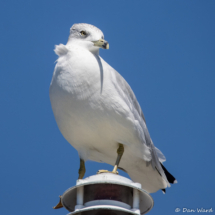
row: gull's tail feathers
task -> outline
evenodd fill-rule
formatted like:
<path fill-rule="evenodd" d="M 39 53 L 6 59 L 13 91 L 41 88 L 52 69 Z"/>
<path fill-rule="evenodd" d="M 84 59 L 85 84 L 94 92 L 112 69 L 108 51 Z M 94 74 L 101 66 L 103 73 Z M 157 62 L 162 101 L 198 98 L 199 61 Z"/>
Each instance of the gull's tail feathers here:
<path fill-rule="evenodd" d="M 126 164 L 124 168 L 134 182 L 142 183 L 141 184 L 143 189 L 150 193 L 153 193 L 161 189 L 164 193 L 166 192 L 165 188 L 170 187 L 170 183 L 172 184 L 177 183 L 177 181 L 174 176 L 171 175 L 163 165 L 162 162 L 166 160 L 162 153 L 159 149 L 155 148 L 153 144 L 151 144 L 151 161 L 146 161 L 143 159 L 139 159 L 133 162 L 136 164 L 131 166 L 127 165 Z"/>
<path fill-rule="evenodd" d="M 159 153 L 158 155 L 158 150 L 162 155 L 162 153 L 159 149 L 155 148 L 154 144 L 151 141 L 151 154 L 152 158 L 151 160 L 151 164 L 154 170 L 155 169 L 156 169 L 158 173 L 159 173 L 162 178 L 162 179 L 166 181 L 167 187 L 170 187 L 170 185 L 165 173 L 161 165 L 161 162 L 159 162 L 163 159 L 161 159 L 161 155 Z"/>
<path fill-rule="evenodd" d="M 66 46 L 62 44 L 58 44 L 60 45 L 55 45 L 55 47 L 54 51 L 59 57 L 64 55 L 67 54 L 68 50 Z"/>
<path fill-rule="evenodd" d="M 169 183 L 173 184 L 178 182 L 177 181 L 173 175 L 169 173 L 162 163 L 165 161 L 166 161 L 166 159 L 162 152 L 157 148 L 154 145 L 152 141 L 152 151 L 157 152 L 155 153 L 152 152 L 152 158 L 154 157 L 154 159 L 152 159 L 152 164 L 153 164 L 163 178 L 168 182 L 168 186 L 170 187 Z"/>
<path fill-rule="evenodd" d="M 148 193 L 152 193 L 156 192 L 161 189 L 165 189 L 168 185 L 167 183 L 159 173 L 157 170 L 152 167 L 152 165 L 147 162 L 143 160 L 142 160 L 135 164 L 137 165 L 130 168 L 128 165 L 125 169 L 128 174 L 134 182 L 137 182 L 141 184 L 142 185 L 142 189 L 146 190 Z"/>

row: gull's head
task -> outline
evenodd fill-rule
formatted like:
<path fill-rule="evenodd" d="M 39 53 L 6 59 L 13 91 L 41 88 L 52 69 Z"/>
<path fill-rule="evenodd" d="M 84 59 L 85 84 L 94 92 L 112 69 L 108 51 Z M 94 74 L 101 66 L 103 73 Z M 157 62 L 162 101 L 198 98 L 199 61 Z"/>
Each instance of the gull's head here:
<path fill-rule="evenodd" d="M 98 52 L 99 48 L 108 49 L 109 49 L 109 45 L 107 41 L 104 40 L 104 36 L 102 31 L 96 27 L 92 25 L 83 23 L 79 23 L 81 24 L 75 24 L 71 27 L 70 32 L 70 34 L 67 45 L 68 44 L 73 44 L 83 47 L 81 48 L 85 48 L 92 52 Z"/>

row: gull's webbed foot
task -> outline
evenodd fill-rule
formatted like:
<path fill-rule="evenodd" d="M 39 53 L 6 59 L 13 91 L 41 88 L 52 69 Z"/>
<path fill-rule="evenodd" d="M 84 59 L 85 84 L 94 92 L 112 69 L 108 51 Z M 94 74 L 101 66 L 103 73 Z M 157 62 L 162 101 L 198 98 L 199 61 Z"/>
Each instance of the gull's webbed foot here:
<path fill-rule="evenodd" d="M 106 173 L 113 173 L 113 172 L 106 170 L 98 170 L 97 174 Z M 113 174 L 118 174 L 118 171 L 117 171 Z"/>

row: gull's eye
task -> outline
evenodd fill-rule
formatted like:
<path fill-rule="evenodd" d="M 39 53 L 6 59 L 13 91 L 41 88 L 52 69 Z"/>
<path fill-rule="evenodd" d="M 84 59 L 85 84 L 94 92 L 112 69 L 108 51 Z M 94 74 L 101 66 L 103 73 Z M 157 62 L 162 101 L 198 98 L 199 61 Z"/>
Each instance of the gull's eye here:
<path fill-rule="evenodd" d="M 84 31 L 82 31 L 80 32 L 82 36 L 86 36 L 87 33 Z"/>

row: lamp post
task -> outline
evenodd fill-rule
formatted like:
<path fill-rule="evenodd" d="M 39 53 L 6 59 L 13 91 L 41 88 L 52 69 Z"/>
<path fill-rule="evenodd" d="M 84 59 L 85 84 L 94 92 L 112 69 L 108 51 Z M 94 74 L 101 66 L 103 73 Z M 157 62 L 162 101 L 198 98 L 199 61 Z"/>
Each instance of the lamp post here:
<path fill-rule="evenodd" d="M 76 186 L 70 188 L 64 192 L 61 198 L 62 205 L 69 211 L 69 215 L 132 215 L 140 215 L 144 214 L 148 212 L 152 209 L 154 203 L 152 198 L 145 190 L 141 189 L 141 184 L 135 183 L 129 179 L 119 175 L 110 173 L 102 173 L 100 174 L 94 175 L 84 179 L 77 180 Z"/>

